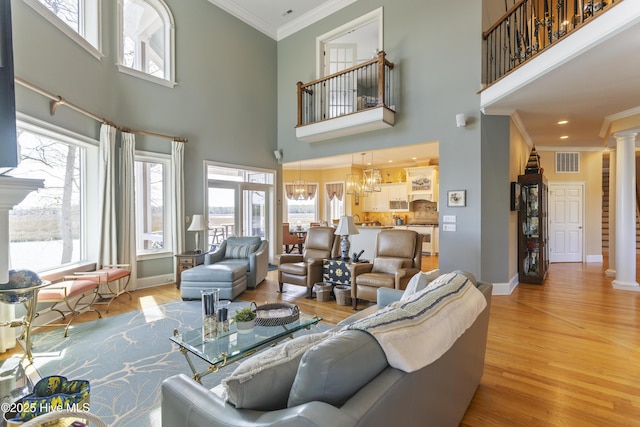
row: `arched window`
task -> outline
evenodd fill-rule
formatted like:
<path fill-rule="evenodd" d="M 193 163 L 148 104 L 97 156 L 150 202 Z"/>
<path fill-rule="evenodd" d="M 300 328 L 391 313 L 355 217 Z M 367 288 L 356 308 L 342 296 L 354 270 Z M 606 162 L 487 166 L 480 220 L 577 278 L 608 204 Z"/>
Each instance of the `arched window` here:
<path fill-rule="evenodd" d="M 169 9 L 162 0 L 118 0 L 118 18 L 119 25 L 118 32 L 119 38 L 118 67 L 120 71 L 170 86 L 175 85 L 174 68 L 174 21 Z"/>
<path fill-rule="evenodd" d="M 101 50 L 100 27 L 100 16 L 101 0 L 22 0 L 31 7 L 48 21 L 98 59 L 102 58 Z"/>

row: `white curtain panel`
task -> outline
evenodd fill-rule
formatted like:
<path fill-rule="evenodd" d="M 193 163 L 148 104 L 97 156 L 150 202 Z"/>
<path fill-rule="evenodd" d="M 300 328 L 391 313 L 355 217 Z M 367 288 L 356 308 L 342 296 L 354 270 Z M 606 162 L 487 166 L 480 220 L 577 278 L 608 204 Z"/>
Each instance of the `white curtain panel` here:
<path fill-rule="evenodd" d="M 129 290 L 135 290 L 137 274 L 136 247 L 135 188 L 135 180 L 134 175 L 135 169 L 135 135 L 130 133 L 122 132 L 121 137 L 120 185 L 120 229 L 118 234 L 119 246 L 120 263 L 131 264 L 131 276 Z"/>
<path fill-rule="evenodd" d="M 100 132 L 99 168 L 100 214 L 100 222 L 101 226 L 100 239 L 99 268 L 104 265 L 115 264 L 118 262 L 117 257 L 116 200 L 115 177 L 115 146 L 116 128 L 107 124 L 102 124 Z"/>
<path fill-rule="evenodd" d="M 171 164 L 171 170 L 174 187 L 174 191 L 172 192 L 174 212 L 174 253 L 177 254 L 183 253 L 185 248 L 185 221 L 184 198 L 184 142 L 172 141 Z"/>

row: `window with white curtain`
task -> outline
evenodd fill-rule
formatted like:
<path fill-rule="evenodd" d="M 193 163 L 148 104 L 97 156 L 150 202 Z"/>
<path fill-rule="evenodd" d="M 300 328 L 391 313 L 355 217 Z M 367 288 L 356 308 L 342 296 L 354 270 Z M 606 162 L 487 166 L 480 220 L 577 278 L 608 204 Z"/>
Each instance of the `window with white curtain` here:
<path fill-rule="evenodd" d="M 94 258 L 97 248 L 90 243 L 96 241 L 95 233 L 98 228 L 97 178 L 89 176 L 87 172 L 97 161 L 98 150 L 97 141 L 88 141 L 82 137 L 73 135 L 53 126 L 43 127 L 27 122 L 17 121 L 20 162 L 18 167 L 9 172 L 10 177 L 44 179 L 44 188 L 32 192 L 9 213 L 10 262 L 13 269 L 27 269 L 42 273 L 85 263 Z"/>
<path fill-rule="evenodd" d="M 164 253 L 172 251 L 171 205 L 170 191 L 171 186 L 170 167 L 170 156 L 162 154 L 143 152 L 136 152 L 134 173 L 135 179 L 136 242 L 138 258 L 145 255 Z"/>
<path fill-rule="evenodd" d="M 100 18 L 101 0 L 22 0 L 31 7 L 52 24 L 96 57 L 101 59 Z"/>
<path fill-rule="evenodd" d="M 325 183 L 328 203 L 326 204 L 327 208 L 327 221 L 331 224 L 333 219 L 339 219 L 340 217 L 345 215 L 345 203 L 344 205 L 345 196 L 344 191 L 345 185 L 343 181 L 338 181 L 334 182 L 329 182 Z"/>
<path fill-rule="evenodd" d="M 308 183 L 316 186 L 316 190 L 313 197 L 306 200 L 297 200 L 284 197 L 283 210 L 283 222 L 288 222 L 293 225 L 300 225 L 306 227 L 312 222 L 317 222 L 319 217 L 318 213 L 318 194 L 320 186 L 316 183 Z M 287 185 L 291 186 L 294 183 L 285 183 L 285 189 L 282 193 L 287 194 L 286 187 Z"/>
<path fill-rule="evenodd" d="M 119 44 L 118 66 L 120 71 L 157 82 L 167 82 L 172 85 L 174 81 L 174 27 L 173 18 L 168 7 L 162 0 L 118 0 Z"/>

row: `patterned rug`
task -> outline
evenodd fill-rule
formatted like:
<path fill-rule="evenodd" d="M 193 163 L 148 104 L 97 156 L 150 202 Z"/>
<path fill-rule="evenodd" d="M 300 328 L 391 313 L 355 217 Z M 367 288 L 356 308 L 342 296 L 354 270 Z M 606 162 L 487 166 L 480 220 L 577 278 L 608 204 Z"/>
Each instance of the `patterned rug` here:
<path fill-rule="evenodd" d="M 63 339 L 61 329 L 35 334 L 33 338 L 34 365 L 41 376 L 62 375 L 70 379 L 90 380 L 90 410 L 110 426 L 144 427 L 161 426 L 160 401 L 160 388 L 162 380 L 179 373 L 190 374 L 190 370 L 184 357 L 169 339 L 175 328 L 182 331 L 201 326 L 201 301 L 178 301 L 158 306 L 154 305 L 142 310 L 75 325 L 70 328 L 68 337 Z M 203 385 L 210 389 L 216 385 L 237 366 L 236 362 L 202 379 Z M 308 331 L 299 333 L 314 333 L 329 329 L 327 324 L 320 324 Z M 207 367 L 199 358 L 191 357 L 199 372 Z M 247 305 L 247 303 L 232 303 L 230 313 L 237 307 Z"/>

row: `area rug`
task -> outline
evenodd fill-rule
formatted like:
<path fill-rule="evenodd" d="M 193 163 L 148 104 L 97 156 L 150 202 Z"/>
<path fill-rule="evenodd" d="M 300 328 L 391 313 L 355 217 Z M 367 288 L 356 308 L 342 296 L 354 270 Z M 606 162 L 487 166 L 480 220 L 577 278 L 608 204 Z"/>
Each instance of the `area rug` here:
<path fill-rule="evenodd" d="M 61 375 L 71 379 L 89 380 L 91 389 L 90 396 L 90 411 L 113 427 L 145 427 L 161 425 L 160 400 L 161 383 L 165 378 L 181 373 L 192 375 L 186 360 L 169 338 L 175 329 L 184 331 L 201 326 L 201 301 L 178 301 L 160 305 L 151 305 L 146 309 L 89 322 L 73 325 L 67 338 L 63 338 L 61 329 L 34 334 L 33 339 L 34 364 L 40 376 Z M 203 386 L 213 388 L 240 363 L 236 362 L 202 379 Z M 320 323 L 308 331 L 304 330 L 298 333 L 315 333 L 330 329 L 329 325 Z M 196 357 L 191 357 L 199 372 L 206 368 L 205 363 Z M 248 304 L 239 302 L 231 304 L 230 313 L 236 308 Z"/>

